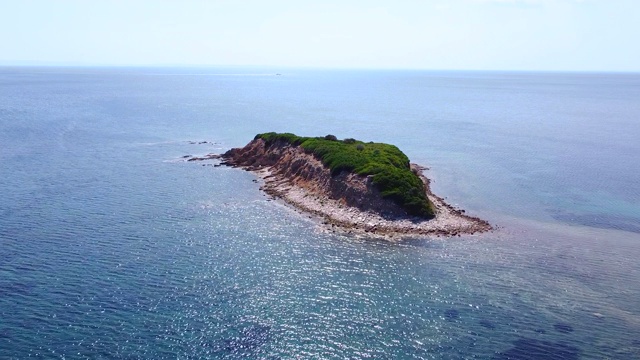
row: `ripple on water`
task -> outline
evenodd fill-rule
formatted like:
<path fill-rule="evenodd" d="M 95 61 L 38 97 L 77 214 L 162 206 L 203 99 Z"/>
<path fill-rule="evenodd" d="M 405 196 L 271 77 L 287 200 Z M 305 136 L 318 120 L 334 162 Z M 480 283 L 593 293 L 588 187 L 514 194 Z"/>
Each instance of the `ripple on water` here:
<path fill-rule="evenodd" d="M 578 348 L 561 342 L 553 342 L 527 338 L 522 338 L 515 341 L 512 348 L 504 352 L 494 356 L 494 360 L 578 360 L 580 352 Z"/>
<path fill-rule="evenodd" d="M 493 323 L 487 320 L 480 320 L 479 323 L 481 326 L 487 329 L 494 330 L 496 327 L 497 326 Z"/>
<path fill-rule="evenodd" d="M 564 323 L 557 323 L 553 325 L 555 330 L 561 333 L 569 333 L 574 331 L 573 327 L 571 325 Z"/>
<path fill-rule="evenodd" d="M 270 326 L 262 324 L 252 324 L 241 329 L 237 335 L 225 340 L 224 351 L 230 354 L 237 355 L 249 356 L 262 346 L 269 341 L 271 328 Z"/>
<path fill-rule="evenodd" d="M 444 312 L 444 314 L 445 318 L 449 321 L 453 321 L 459 318 L 460 315 L 458 310 L 456 309 L 449 309 Z"/>

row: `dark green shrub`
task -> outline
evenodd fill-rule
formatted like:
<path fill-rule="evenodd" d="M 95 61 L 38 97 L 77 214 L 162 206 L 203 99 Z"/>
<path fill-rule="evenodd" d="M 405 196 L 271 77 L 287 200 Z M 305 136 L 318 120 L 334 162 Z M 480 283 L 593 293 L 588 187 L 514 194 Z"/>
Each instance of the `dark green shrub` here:
<path fill-rule="evenodd" d="M 355 139 L 351 138 L 347 138 L 342 141 L 346 144 L 353 144 L 357 141 Z"/>
<path fill-rule="evenodd" d="M 299 145 L 308 138 L 298 136 L 294 134 L 290 133 L 279 133 L 271 132 L 269 133 L 265 133 L 256 135 L 253 139 L 264 139 L 268 146 L 276 142 L 280 141 L 288 143 L 294 145 Z"/>
<path fill-rule="evenodd" d="M 325 140 L 333 141 L 337 141 L 338 140 L 336 136 L 334 135 L 329 134 L 324 137 Z"/>

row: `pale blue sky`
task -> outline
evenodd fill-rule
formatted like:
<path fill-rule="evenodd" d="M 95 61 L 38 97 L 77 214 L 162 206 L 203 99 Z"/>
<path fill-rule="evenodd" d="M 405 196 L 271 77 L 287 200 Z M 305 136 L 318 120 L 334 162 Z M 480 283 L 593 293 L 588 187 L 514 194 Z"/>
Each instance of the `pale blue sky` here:
<path fill-rule="evenodd" d="M 127 0 L 0 0 L 0 64 L 113 65 L 247 65 L 370 68 L 504 70 L 636 71 L 640 71 L 640 0 L 400 0 L 378 1 L 333 0 L 317 1 L 293 0 L 210 0 Z"/>

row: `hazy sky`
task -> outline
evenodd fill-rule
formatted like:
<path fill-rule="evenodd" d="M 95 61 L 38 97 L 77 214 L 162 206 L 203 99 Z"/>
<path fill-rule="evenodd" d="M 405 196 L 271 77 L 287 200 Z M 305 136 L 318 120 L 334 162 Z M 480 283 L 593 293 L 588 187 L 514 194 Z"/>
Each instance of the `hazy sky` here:
<path fill-rule="evenodd" d="M 177 0 L 173 1 L 153 0 L 0 0 L 0 64 L 135 65 L 260 65 L 317 67 L 510 70 L 640 71 L 640 0 L 326 0 L 322 1 L 290 0 Z"/>

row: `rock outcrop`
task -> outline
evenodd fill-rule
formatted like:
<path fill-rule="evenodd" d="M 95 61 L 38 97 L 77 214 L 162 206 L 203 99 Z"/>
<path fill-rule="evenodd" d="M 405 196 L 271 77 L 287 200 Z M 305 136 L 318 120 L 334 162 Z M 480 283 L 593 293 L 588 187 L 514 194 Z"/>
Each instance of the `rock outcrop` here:
<path fill-rule="evenodd" d="M 249 170 L 260 170 L 270 168 L 270 177 L 285 183 L 302 188 L 316 197 L 325 197 L 339 202 L 343 205 L 354 207 L 362 211 L 374 212 L 386 218 L 392 218 L 407 217 L 406 211 L 389 199 L 384 199 L 373 183 L 372 176 L 362 176 L 344 171 L 333 177 L 326 166 L 312 154 L 306 152 L 300 147 L 283 142 L 276 142 L 267 146 L 266 142 L 261 139 L 256 139 L 243 148 L 233 149 L 222 155 L 225 164 L 238 167 L 243 167 Z"/>
<path fill-rule="evenodd" d="M 465 215 L 463 210 L 458 210 L 445 203 L 443 199 L 431 193 L 428 179 L 422 175 L 423 168 L 412 163 L 412 169 L 424 182 L 428 198 L 437 210 L 435 218 L 427 220 L 409 216 L 405 211 L 393 201 L 382 196 L 372 181 L 371 176 L 363 176 L 345 171 L 332 175 L 330 170 L 314 154 L 306 152 L 303 148 L 283 141 L 278 141 L 268 144 L 263 139 L 257 138 L 242 148 L 232 149 L 218 157 L 222 159 L 222 164 L 242 168 L 254 172 L 264 179 L 263 190 L 274 197 L 280 198 L 297 208 L 323 218 L 323 223 L 331 230 L 341 229 L 349 232 L 377 234 L 387 237 L 392 236 L 404 236 L 413 234 L 454 235 L 487 231 L 492 229 L 490 224 L 478 218 Z M 198 161 L 204 158 L 191 158 Z"/>

